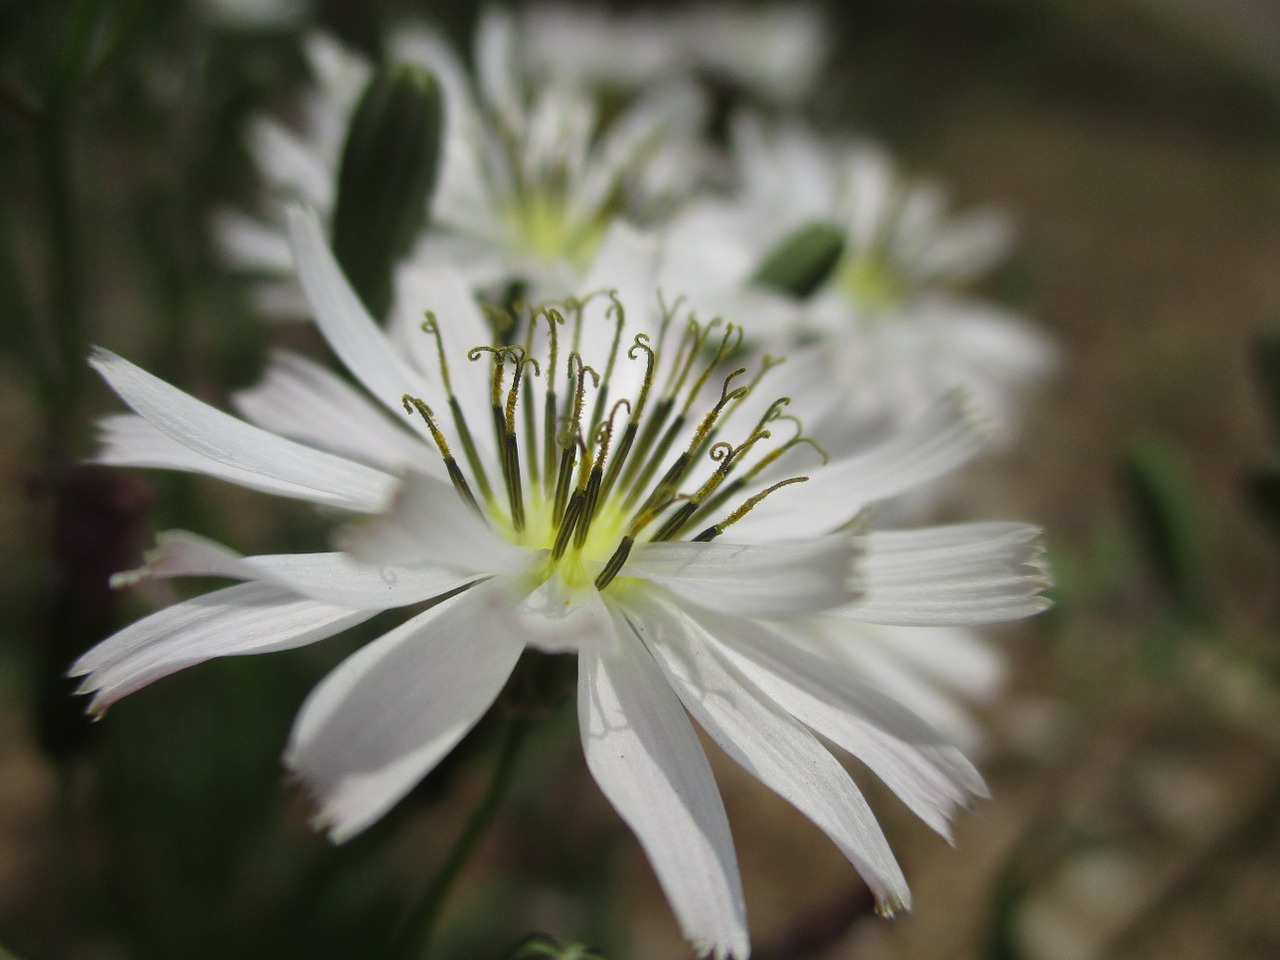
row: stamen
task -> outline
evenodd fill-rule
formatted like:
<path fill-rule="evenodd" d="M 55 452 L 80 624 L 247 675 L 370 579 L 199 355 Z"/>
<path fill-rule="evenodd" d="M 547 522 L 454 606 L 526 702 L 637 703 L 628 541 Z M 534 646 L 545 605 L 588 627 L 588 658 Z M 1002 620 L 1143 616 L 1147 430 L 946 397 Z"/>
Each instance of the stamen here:
<path fill-rule="evenodd" d="M 617 291 L 608 291 L 611 304 L 605 316 L 613 316 L 615 320 L 615 332 L 600 388 L 597 393 L 591 421 L 593 431 L 600 422 L 607 400 L 608 388 L 614 369 L 625 320 L 625 312 L 617 297 Z"/>
<path fill-rule="evenodd" d="M 726 528 L 737 522 L 760 502 L 775 491 L 791 484 L 805 482 L 809 479 L 806 475 L 787 479 L 774 484 L 763 491 L 753 496 L 724 520 L 707 528 L 693 538 L 693 542 L 709 542 L 723 533 Z"/>
<path fill-rule="evenodd" d="M 436 315 L 431 311 L 426 311 L 421 329 L 435 338 L 441 371 L 441 377 L 447 394 L 451 415 L 459 435 L 467 462 L 486 502 L 492 503 L 492 493 L 486 473 L 478 456 L 463 410 L 454 393 L 441 333 Z"/>
<path fill-rule="evenodd" d="M 630 414 L 632 404 L 623 397 L 615 403 L 606 420 L 600 424 L 594 439 L 598 450 L 586 489 L 586 496 L 575 539 L 575 545 L 581 548 L 585 542 L 590 525 L 594 518 L 599 501 L 603 474 L 603 466 L 608 457 L 613 428 L 613 419 L 619 409 L 625 406 Z"/>
<path fill-rule="evenodd" d="M 479 515 L 484 516 L 473 496 L 459 467 L 449 448 L 448 443 L 436 424 L 434 415 L 428 405 L 422 399 L 406 394 L 402 396 L 402 403 L 407 413 L 417 412 L 424 420 L 439 450 L 451 481 L 456 490 Z"/>

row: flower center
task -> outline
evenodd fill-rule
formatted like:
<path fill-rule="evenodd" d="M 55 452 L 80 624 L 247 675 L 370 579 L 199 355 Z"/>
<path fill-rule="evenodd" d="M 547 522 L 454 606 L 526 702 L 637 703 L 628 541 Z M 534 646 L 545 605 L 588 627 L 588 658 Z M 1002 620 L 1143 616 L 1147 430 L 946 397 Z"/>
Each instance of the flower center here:
<path fill-rule="evenodd" d="M 857 306 L 871 313 L 877 313 L 902 306 L 907 298 L 907 285 L 900 272 L 891 267 L 884 258 L 873 253 L 861 253 L 847 260 L 839 269 L 837 282 L 844 295 Z"/>
<path fill-rule="evenodd" d="M 507 223 L 520 246 L 545 261 L 566 261 L 578 269 L 589 262 L 596 252 L 605 230 L 605 221 L 600 217 L 574 217 L 570 214 L 566 198 L 538 190 L 516 200 L 507 211 Z"/>
<path fill-rule="evenodd" d="M 453 394 L 448 361 L 435 317 L 430 314 L 422 329 L 436 338 L 443 382 L 448 393 L 453 433 L 463 449 L 466 469 L 455 459 L 444 429 L 424 400 L 406 395 L 405 408 L 426 420 L 457 492 L 470 507 L 512 542 L 540 555 L 537 574 L 545 579 L 557 576 L 569 589 L 607 588 L 619 575 L 635 542 L 681 539 L 711 541 L 777 489 L 808 479 L 799 475 L 770 483 L 766 471 L 798 446 L 808 444 L 824 455 L 795 418 L 784 413 L 789 397 L 762 406 L 751 398 L 764 374 L 780 361 L 765 356 L 751 380 L 743 366 L 725 375 L 716 372 L 741 346 L 743 330 L 729 323 L 717 337 L 719 319 L 704 324 L 689 316 L 680 335 L 673 335 L 675 309 L 665 309 L 656 345 L 645 332 L 635 334 L 629 347 L 623 350 L 624 309 L 611 295 L 609 308 L 587 319 L 589 299 L 565 304 L 570 320 L 554 305 L 532 311 L 524 325 L 524 345 L 480 346 L 468 351 L 469 362 L 488 361 L 493 454 L 482 456 L 470 420 L 478 411 L 464 411 Z M 596 344 L 604 362 L 599 370 L 587 364 L 578 348 L 585 340 Z M 592 321 L 612 323 L 611 337 L 600 339 L 584 328 Z M 774 438 L 775 423 L 790 422 L 790 437 Z M 570 332 L 572 347 L 562 363 L 561 337 Z"/>

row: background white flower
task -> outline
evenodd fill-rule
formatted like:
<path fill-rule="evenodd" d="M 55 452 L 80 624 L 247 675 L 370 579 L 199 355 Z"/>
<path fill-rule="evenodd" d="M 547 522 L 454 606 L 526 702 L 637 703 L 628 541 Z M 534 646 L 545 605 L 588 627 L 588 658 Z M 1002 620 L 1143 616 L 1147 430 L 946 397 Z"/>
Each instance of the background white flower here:
<path fill-rule="evenodd" d="M 850 420 L 874 427 L 897 426 L 918 415 L 946 391 L 963 385 L 979 409 L 1003 429 L 1014 425 L 1024 392 L 1047 376 L 1056 365 L 1056 348 L 1020 316 L 975 297 L 966 289 L 1005 255 L 1011 230 L 1003 215 L 987 209 L 952 215 L 940 185 L 904 179 L 883 149 L 866 143 L 830 142 L 795 124 L 771 128 L 755 117 L 739 116 L 732 128 L 732 149 L 740 180 L 724 197 L 708 196 L 685 210 L 669 228 L 668 262 L 662 283 L 683 289 L 698 308 L 731 311 L 749 310 L 761 320 L 756 331 L 769 342 L 816 338 L 826 351 L 831 378 L 843 386 Z M 756 283 L 760 266 L 798 234 L 812 228 L 829 232 L 837 254 L 824 280 L 801 297 L 781 295 Z"/>

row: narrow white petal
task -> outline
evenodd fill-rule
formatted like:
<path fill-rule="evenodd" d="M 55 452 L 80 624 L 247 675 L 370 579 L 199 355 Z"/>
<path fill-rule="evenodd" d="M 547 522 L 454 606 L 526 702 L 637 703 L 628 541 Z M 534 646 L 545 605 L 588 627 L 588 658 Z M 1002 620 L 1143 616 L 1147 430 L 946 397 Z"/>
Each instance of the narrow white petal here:
<path fill-rule="evenodd" d="M 1037 528 L 1022 524 L 973 524 L 905 531 L 877 531 L 864 536 L 868 552 L 863 567 L 865 596 L 841 611 L 844 615 L 867 622 L 908 625 L 960 625 L 989 623 L 1028 616 L 1046 609 L 1050 602 L 1040 594 L 1049 585 L 1041 535 Z"/>
<path fill-rule="evenodd" d="M 354 509 L 346 498 L 331 497 L 319 493 L 312 487 L 284 481 L 230 465 L 189 449 L 137 414 L 109 414 L 98 422 L 99 450 L 92 459 L 96 462 L 111 466 L 168 469 L 202 474 L 266 493 L 347 509 Z M 378 508 L 370 504 L 365 510 L 370 512 Z"/>
<path fill-rule="evenodd" d="M 445 473 L 439 454 L 408 429 L 404 416 L 393 422 L 382 409 L 338 376 L 313 361 L 293 352 L 282 351 L 275 353 L 259 384 L 233 395 L 232 403 L 247 420 L 267 430 L 394 473 L 408 465 L 423 470 Z"/>
<path fill-rule="evenodd" d="M 249 147 L 262 173 L 279 191 L 324 210 L 331 209 L 334 197 L 334 175 L 322 158 L 300 137 L 273 119 L 260 117 L 252 123 L 249 133 Z"/>
<path fill-rule="evenodd" d="M 806 537 L 835 529 L 854 516 L 868 504 L 912 490 L 950 472 L 972 459 L 989 442 L 989 434 L 968 408 L 962 392 L 953 392 L 933 406 L 929 412 L 891 439 L 866 452 L 814 468 L 809 480 L 771 496 L 733 527 L 736 536 L 754 539 L 763 536 Z"/>
<path fill-rule="evenodd" d="M 493 574 L 513 573 L 527 566 L 529 554 L 494 532 L 450 484 L 423 474 L 410 474 L 401 483 L 388 509 L 381 515 L 351 528 L 343 538 L 342 548 L 365 563 L 399 564 L 433 564 Z"/>
<path fill-rule="evenodd" d="M 211 540 L 182 531 L 170 531 L 159 535 L 157 549 L 150 554 L 145 568 L 112 579 L 116 585 L 147 577 L 210 576 L 267 581 L 317 601 L 363 609 L 389 609 L 431 599 L 478 579 L 478 571 L 422 565 L 411 566 L 363 563 L 344 553 L 288 554 L 245 557 Z"/>
<path fill-rule="evenodd" d="M 398 415 L 404 415 L 402 397 L 409 394 L 439 403 L 441 396 L 397 351 L 357 297 L 336 261 L 326 239 L 324 229 L 313 211 L 292 207 L 288 211 L 289 233 L 300 282 L 313 311 L 316 322 L 331 348 L 369 393 Z M 414 429 L 432 442 L 426 427 L 417 416 L 405 417 Z"/>
<path fill-rule="evenodd" d="M 263 583 L 245 583 L 219 590 L 170 606 L 134 623 L 86 652 L 69 670 L 71 676 L 87 675 L 78 692 L 94 694 L 89 710 L 97 714 L 122 697 L 158 679 L 211 658 L 291 649 L 325 638 L 367 619 L 376 612 L 317 602 L 283 588 Z"/>
<path fill-rule="evenodd" d="M 643 846 L 685 935 L 699 953 L 745 960 L 749 951 L 741 881 L 723 804 L 703 750 L 682 708 L 653 659 L 625 621 L 615 614 L 617 636 L 612 644 L 583 645 L 579 659 L 579 724 L 586 761 L 597 783 Z"/>
<path fill-rule="evenodd" d="M 310 500 L 361 512 L 374 512 L 381 508 L 390 492 L 392 478 L 385 473 L 287 439 L 244 422 L 206 404 L 151 375 L 107 350 L 95 349 L 89 362 L 133 410 L 162 432 L 199 455 L 245 474 L 256 474 L 268 480 L 288 484 L 298 491 L 311 491 Z"/>
<path fill-rule="evenodd" d="M 872 888 L 882 913 L 890 914 L 911 907 L 907 882 L 869 805 L 846 771 L 806 728 L 786 714 L 711 645 L 706 630 L 691 616 L 653 602 L 627 606 L 632 621 L 688 710 L 713 739 L 736 761 L 807 816 L 832 839 Z"/>
<path fill-rule="evenodd" d="M 292 272 L 293 264 L 292 255 L 286 238 L 279 227 L 263 223 L 239 211 L 228 209 L 219 209 L 214 212 L 212 219 L 212 233 L 224 260 L 236 267 L 282 274 Z"/>
<path fill-rule="evenodd" d="M 629 556 L 624 573 L 657 582 L 679 596 L 710 609 L 747 617 L 783 618 L 815 614 L 852 601 L 858 596 L 855 581 L 859 549 L 855 538 L 844 534 L 803 541 L 750 545 L 713 541 L 708 543 L 681 541 L 638 544 Z"/>
<path fill-rule="evenodd" d="M 493 334 L 476 301 L 456 268 L 451 264 L 427 267 L 410 264 L 400 269 L 396 276 L 396 307 L 389 324 L 389 334 L 434 384 L 443 384 L 437 339 L 422 329 L 426 310 L 434 314 L 449 367 L 450 381 L 462 410 L 478 420 L 470 425 L 474 440 L 481 449 L 493 448 L 492 433 L 485 418 L 490 402 L 490 366 L 487 355 L 481 363 L 467 360 L 471 348 L 492 344 Z M 437 402 L 444 404 L 446 395 L 441 391 Z"/>
<path fill-rule="evenodd" d="M 438 763 L 485 713 L 503 687 L 524 645 L 512 626 L 510 598 L 499 584 L 482 584 L 419 615 L 348 657 L 311 692 L 296 719 L 284 760 L 312 792 L 319 806 L 317 820 L 337 843 L 344 841 L 376 821 Z"/>
<path fill-rule="evenodd" d="M 801 648 L 786 635 L 748 620 L 697 613 L 721 652 L 783 709 L 818 733 L 850 752 L 890 787 L 917 816 L 943 836 L 949 836 L 949 821 L 956 809 L 975 795 L 985 795 L 985 786 L 978 771 L 949 740 L 910 711 L 840 665 Z"/>

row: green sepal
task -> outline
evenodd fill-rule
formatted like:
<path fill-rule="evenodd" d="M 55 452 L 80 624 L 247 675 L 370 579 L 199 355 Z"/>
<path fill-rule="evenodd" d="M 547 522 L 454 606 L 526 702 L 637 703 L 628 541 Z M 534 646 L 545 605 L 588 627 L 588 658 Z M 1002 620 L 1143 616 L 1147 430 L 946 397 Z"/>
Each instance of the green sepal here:
<path fill-rule="evenodd" d="M 375 317 L 384 318 L 391 304 L 394 267 L 425 225 L 437 178 L 442 141 L 443 105 L 440 86 L 434 75 L 422 68 L 400 64 L 381 69 L 369 83 L 352 116 L 342 154 L 332 225 L 332 243 L 335 255 L 359 296 Z"/>
<path fill-rule="evenodd" d="M 824 222 L 813 222 L 800 227 L 783 239 L 762 261 L 751 278 L 752 285 L 791 295 L 799 299 L 806 299 L 828 278 L 843 254 L 845 243 L 844 234 L 832 225 Z"/>

